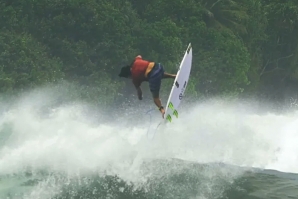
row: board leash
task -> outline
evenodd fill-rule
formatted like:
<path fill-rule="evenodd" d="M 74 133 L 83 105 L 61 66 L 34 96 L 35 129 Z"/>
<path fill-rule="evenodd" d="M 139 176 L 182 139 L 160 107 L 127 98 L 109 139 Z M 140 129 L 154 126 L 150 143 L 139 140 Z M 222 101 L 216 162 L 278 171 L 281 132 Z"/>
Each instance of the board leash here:
<path fill-rule="evenodd" d="M 146 114 L 150 116 L 149 125 L 147 132 L 147 136 L 148 138 L 148 134 L 151 126 L 152 121 L 152 117 L 151 112 L 156 109 L 153 108 L 151 109 L 147 110 L 149 111 L 146 111 L 145 115 Z M 162 123 L 160 122 L 156 128 L 154 134 L 155 136 L 156 131 L 160 125 Z"/>
<path fill-rule="evenodd" d="M 152 117 L 151 112 L 155 109 L 153 108 L 151 109 L 145 112 L 147 113 L 144 113 L 150 116 L 149 125 L 147 132 L 147 136 L 148 138 L 148 134 L 151 126 Z"/>

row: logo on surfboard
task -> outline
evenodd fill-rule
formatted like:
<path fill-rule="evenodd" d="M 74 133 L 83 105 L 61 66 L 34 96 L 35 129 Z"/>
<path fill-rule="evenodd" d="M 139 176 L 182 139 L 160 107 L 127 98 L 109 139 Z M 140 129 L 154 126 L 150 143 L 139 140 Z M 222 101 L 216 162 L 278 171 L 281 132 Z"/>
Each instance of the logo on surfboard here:
<path fill-rule="evenodd" d="M 185 90 L 187 83 L 187 81 L 185 81 L 182 89 L 181 90 L 180 94 L 179 95 L 179 100 L 182 100 L 183 96 L 183 94 Z"/>
<path fill-rule="evenodd" d="M 181 92 L 179 95 L 179 100 L 182 100 L 183 96 L 183 94 Z"/>

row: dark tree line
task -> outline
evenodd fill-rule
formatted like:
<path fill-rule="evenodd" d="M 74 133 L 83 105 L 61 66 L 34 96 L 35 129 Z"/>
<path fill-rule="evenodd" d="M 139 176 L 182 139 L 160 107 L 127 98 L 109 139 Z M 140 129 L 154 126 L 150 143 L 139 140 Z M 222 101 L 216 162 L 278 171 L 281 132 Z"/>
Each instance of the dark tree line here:
<path fill-rule="evenodd" d="M 294 0 L 155 0 L 150 1 L 138 0 L 45 0 L 3 0 L 0 4 L 0 29 L 0 93 L 13 92 L 63 80 L 75 83 L 85 88 L 92 88 L 91 92 L 83 96 L 94 100 L 103 95 L 99 103 L 111 104 L 119 92 L 125 94 L 131 85 L 130 81 L 124 81 L 117 77 L 121 64 L 129 63 L 138 54 L 142 54 L 144 58 L 164 63 L 167 71 L 174 73 L 180 62 L 188 43 L 192 42 L 194 57 L 191 78 L 188 88 L 188 93 L 197 97 L 207 97 L 218 95 L 238 96 L 243 95 L 260 95 L 267 99 L 282 100 L 287 91 L 297 94 L 298 75 L 298 2 Z M 162 88 L 169 90 L 172 82 L 166 81 Z"/>

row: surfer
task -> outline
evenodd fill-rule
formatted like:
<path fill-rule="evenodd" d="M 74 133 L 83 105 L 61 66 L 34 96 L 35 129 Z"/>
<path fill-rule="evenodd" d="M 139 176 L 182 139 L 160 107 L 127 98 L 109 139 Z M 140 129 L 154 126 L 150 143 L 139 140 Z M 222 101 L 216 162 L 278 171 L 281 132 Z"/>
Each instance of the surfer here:
<path fill-rule="evenodd" d="M 168 78 L 170 78 L 175 79 L 176 75 L 172 74 L 169 74 L 165 72 L 163 67 L 162 64 L 148 61 L 143 59 L 141 55 L 138 55 L 130 65 L 127 65 L 121 68 L 121 70 L 119 74 L 119 77 L 129 78 L 133 80 L 132 81 L 137 91 L 139 101 L 140 100 L 142 100 L 142 91 L 140 87 L 142 82 L 144 81 L 148 81 L 149 83 L 149 87 L 152 94 L 155 105 L 156 105 L 161 113 L 163 118 L 164 118 L 165 111 L 163 105 L 162 107 L 161 101 L 159 97 L 159 93 L 161 84 L 161 79 Z"/>

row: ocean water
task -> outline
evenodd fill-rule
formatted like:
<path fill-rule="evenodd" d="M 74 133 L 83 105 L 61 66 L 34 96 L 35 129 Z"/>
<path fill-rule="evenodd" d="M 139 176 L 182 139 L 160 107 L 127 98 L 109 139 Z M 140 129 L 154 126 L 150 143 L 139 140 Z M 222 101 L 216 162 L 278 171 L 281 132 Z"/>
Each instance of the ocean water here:
<path fill-rule="evenodd" d="M 1 100 L 0 108 L 0 199 L 144 199 L 293 199 L 298 197 L 298 112 L 293 110 L 277 114 L 239 102 L 235 103 L 223 100 L 214 100 L 184 104 L 179 113 L 180 118 L 169 125 L 156 128 L 161 119 L 159 113 L 153 111 L 150 116 L 145 114 L 148 104 L 142 102 L 143 109 L 129 109 L 118 114 L 97 109 L 82 101 L 74 101 L 57 105 L 58 93 L 51 90 L 42 89 L 37 91 L 23 94 L 16 101 Z M 156 133 L 153 140 L 147 139 L 147 133 Z"/>

